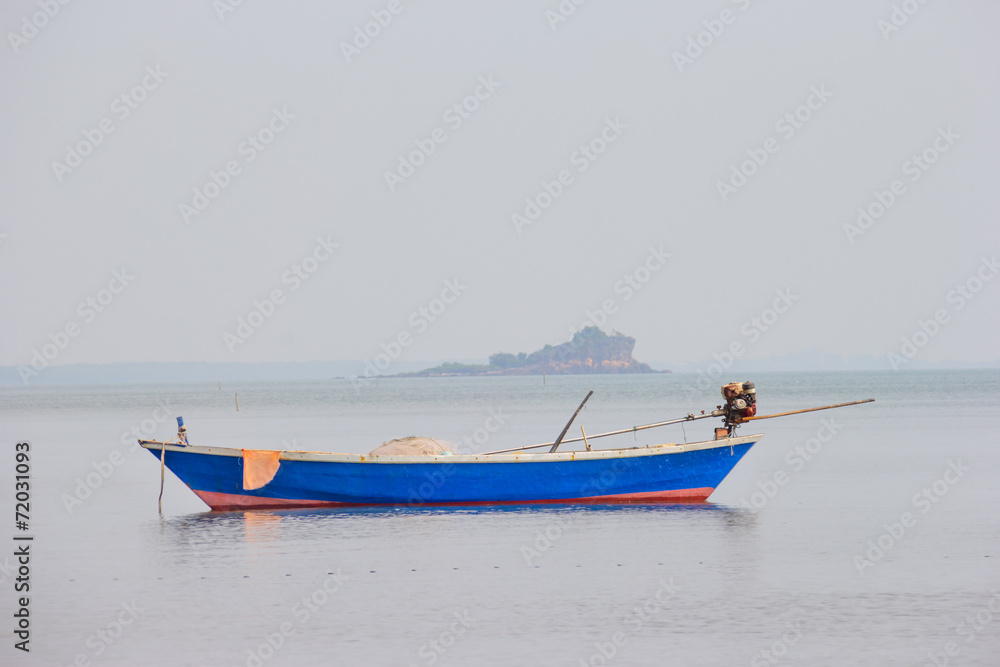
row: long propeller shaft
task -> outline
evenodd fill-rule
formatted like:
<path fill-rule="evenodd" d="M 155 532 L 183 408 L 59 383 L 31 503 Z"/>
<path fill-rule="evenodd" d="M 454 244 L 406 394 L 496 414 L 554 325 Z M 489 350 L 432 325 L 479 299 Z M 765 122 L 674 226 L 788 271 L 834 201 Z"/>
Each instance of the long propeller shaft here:
<path fill-rule="evenodd" d="M 810 412 L 830 409 L 867 403 L 874 402 L 875 398 L 871 398 L 862 400 L 818 407 L 797 410 L 767 415 L 760 415 L 744 418 L 740 421 L 742 422 L 779 417 Z"/>
<path fill-rule="evenodd" d="M 702 415 L 689 415 L 686 417 L 613 431 L 586 436 L 588 440 L 597 438 L 606 437 L 654 428 L 684 422 L 713 417 L 718 417 L 722 415 L 721 411 L 715 411 Z M 491 455 L 553 446 L 555 442 L 548 442 L 539 444 L 489 452 L 483 455 Z M 584 441 L 584 437 L 577 437 L 562 440 L 561 444 Z"/>

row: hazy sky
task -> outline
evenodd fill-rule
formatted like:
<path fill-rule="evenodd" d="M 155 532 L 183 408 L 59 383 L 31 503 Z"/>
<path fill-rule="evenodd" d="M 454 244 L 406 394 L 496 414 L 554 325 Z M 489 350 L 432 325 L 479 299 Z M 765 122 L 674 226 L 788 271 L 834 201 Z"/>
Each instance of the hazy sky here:
<path fill-rule="evenodd" d="M 588 321 L 637 337 L 637 358 L 680 362 L 707 358 L 739 344 L 746 359 L 818 349 L 844 355 L 902 353 L 906 336 L 918 360 L 996 361 L 1000 325 L 999 228 L 1000 6 L 995 3 L 839 2 L 562 2 L 518 2 L 285 2 L 59 3 L 18 0 L 3 5 L 0 257 L 0 365 L 27 364 L 47 343 L 51 363 L 138 361 L 285 361 L 371 359 L 384 350 L 403 359 L 482 358 L 495 351 L 528 351 L 562 341 Z"/>

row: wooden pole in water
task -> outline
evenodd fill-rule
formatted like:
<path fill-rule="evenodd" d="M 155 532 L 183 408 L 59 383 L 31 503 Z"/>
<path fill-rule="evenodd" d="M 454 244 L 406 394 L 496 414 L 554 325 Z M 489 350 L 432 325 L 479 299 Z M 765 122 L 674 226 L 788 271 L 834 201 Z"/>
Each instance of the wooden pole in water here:
<path fill-rule="evenodd" d="M 875 398 L 871 398 L 862 400 L 826 406 L 820 407 L 810 408 L 768 415 L 760 415 L 745 418 L 741 420 L 743 422 L 791 415 L 842 407 L 867 403 L 874 402 Z"/>
<path fill-rule="evenodd" d="M 235 394 L 236 410 L 237 412 L 239 411 L 238 392 L 236 393 Z"/>
<path fill-rule="evenodd" d="M 578 414 L 595 391 L 590 390 L 564 428 L 554 443 L 548 453 L 554 453 L 558 448 L 570 427 Z"/>

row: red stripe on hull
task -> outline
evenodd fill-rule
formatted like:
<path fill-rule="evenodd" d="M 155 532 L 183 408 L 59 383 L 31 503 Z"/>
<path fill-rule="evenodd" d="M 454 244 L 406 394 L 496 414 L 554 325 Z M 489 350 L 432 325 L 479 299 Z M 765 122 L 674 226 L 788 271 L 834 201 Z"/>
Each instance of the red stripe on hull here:
<path fill-rule="evenodd" d="M 433 506 L 453 506 L 531 504 L 612 504 L 690 502 L 704 502 L 715 489 L 710 487 L 689 489 L 619 494 L 567 499 L 555 499 L 500 501 L 484 501 L 429 503 L 399 503 L 396 505 Z M 254 509 L 283 509 L 341 507 L 390 506 L 394 503 L 348 503 L 315 500 L 271 498 L 193 490 L 213 510 L 220 511 Z"/>
<path fill-rule="evenodd" d="M 352 505 L 338 502 L 272 498 L 260 497 L 193 490 L 199 497 L 214 510 L 270 509 L 312 508 L 325 507 L 347 507 Z"/>

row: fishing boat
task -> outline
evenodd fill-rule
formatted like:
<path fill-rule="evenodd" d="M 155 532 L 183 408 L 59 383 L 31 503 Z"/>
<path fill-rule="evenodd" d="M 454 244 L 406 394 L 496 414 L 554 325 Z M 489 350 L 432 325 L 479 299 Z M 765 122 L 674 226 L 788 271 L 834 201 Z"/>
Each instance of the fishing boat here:
<path fill-rule="evenodd" d="M 762 435 L 736 436 L 736 428 L 749 421 L 868 402 L 872 399 L 771 415 L 756 416 L 756 388 L 751 381 L 723 386 L 724 403 L 711 412 L 587 436 L 565 439 L 571 425 L 594 391 L 589 392 L 555 441 L 480 454 L 421 453 L 359 454 L 306 451 L 237 449 L 190 444 L 182 416 L 178 418 L 178 435 L 170 441 L 140 440 L 140 445 L 153 453 L 161 462 L 161 509 L 164 469 L 170 469 L 213 510 L 412 505 L 466 505 L 544 503 L 648 503 L 705 501 Z M 724 419 L 713 440 L 592 450 L 590 440 L 713 417 Z M 584 449 L 558 451 L 561 445 L 584 442 Z"/>

